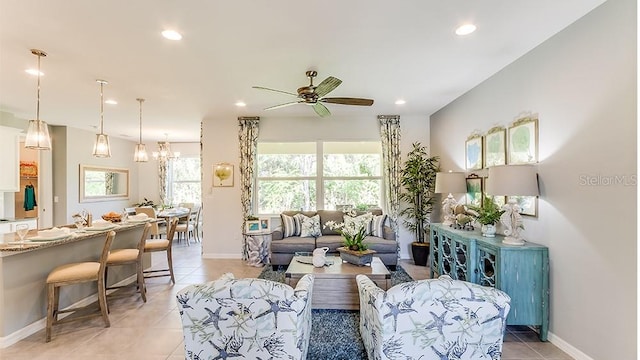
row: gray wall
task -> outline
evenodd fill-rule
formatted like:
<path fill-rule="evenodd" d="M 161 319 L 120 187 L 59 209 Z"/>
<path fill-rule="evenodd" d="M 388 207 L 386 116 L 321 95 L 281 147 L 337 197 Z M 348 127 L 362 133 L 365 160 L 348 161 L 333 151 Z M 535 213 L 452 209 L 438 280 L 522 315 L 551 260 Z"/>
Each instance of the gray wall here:
<path fill-rule="evenodd" d="M 578 359 L 636 359 L 636 264 L 637 243 L 636 220 L 636 139 L 637 127 L 636 98 L 636 3 L 630 0 L 620 0 L 607 2 L 461 97 L 431 116 L 431 136 L 432 152 L 441 156 L 444 167 L 463 168 L 465 138 L 475 129 L 485 131 L 497 124 L 507 125 L 523 111 L 539 114 L 539 173 L 541 192 L 538 217 L 525 219 L 525 235 L 529 240 L 549 246 L 551 269 L 550 340 Z M 607 184 L 603 177 L 618 175 L 624 182 L 620 184 Z M 595 185 L 585 185 L 586 179 L 594 179 Z"/>

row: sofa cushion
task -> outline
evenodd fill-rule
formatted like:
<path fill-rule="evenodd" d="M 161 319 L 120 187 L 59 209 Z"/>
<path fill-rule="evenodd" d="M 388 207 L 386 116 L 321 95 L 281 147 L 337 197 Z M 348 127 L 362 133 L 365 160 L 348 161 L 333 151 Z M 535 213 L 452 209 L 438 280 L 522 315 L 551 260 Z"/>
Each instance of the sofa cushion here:
<path fill-rule="evenodd" d="M 288 237 L 281 240 L 271 242 L 271 253 L 285 253 L 306 252 L 312 252 L 316 248 L 314 238 L 304 238 L 295 236 L 293 237 Z"/>
<path fill-rule="evenodd" d="M 317 212 L 320 216 L 320 224 L 322 235 L 340 235 L 340 233 L 335 230 L 330 229 L 329 227 L 325 227 L 328 221 L 333 221 L 337 224 L 343 222 L 343 217 L 344 213 L 342 211 L 334 210 L 319 210 Z"/>
<path fill-rule="evenodd" d="M 384 228 L 387 216 L 388 215 L 374 215 L 372 220 L 370 224 L 371 228 L 370 235 L 375 236 L 383 238 L 384 236 Z"/>
<path fill-rule="evenodd" d="M 299 223 L 300 230 L 299 237 L 316 237 L 321 236 L 320 223 L 320 216 L 316 214 L 316 215 L 309 217 L 302 214 L 297 214 L 293 217 L 296 218 Z"/>
<path fill-rule="evenodd" d="M 324 247 L 328 247 L 330 252 L 336 252 L 338 247 L 344 246 L 344 238 L 340 235 L 324 235 L 317 238 L 316 241 L 316 246 L 319 248 Z"/>
<path fill-rule="evenodd" d="M 345 228 L 350 229 L 350 228 L 357 229 L 363 227 L 365 230 L 365 235 L 371 235 L 371 230 L 372 216 L 369 212 L 365 214 L 359 215 L 353 217 L 347 214 L 343 215 L 343 221 Z"/>
<path fill-rule="evenodd" d="M 385 253 L 396 253 L 398 245 L 395 240 L 387 240 L 379 237 L 371 236 L 367 236 L 362 242 L 367 245 L 369 249 L 374 250 L 378 252 Z"/>
<path fill-rule="evenodd" d="M 300 228 L 299 219 L 294 216 L 290 216 L 283 213 L 281 215 L 281 219 L 283 231 L 283 237 L 300 236 Z"/>

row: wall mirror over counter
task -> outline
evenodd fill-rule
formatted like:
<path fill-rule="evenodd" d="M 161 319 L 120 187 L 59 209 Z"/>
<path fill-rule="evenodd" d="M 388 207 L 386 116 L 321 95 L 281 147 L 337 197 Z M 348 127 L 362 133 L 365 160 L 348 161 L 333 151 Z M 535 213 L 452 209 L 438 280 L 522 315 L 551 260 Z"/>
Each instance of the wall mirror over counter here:
<path fill-rule="evenodd" d="M 122 168 L 115 168 L 86 165 L 80 164 L 80 202 L 90 202 L 105 201 L 125 199 L 129 199 L 129 170 Z"/>

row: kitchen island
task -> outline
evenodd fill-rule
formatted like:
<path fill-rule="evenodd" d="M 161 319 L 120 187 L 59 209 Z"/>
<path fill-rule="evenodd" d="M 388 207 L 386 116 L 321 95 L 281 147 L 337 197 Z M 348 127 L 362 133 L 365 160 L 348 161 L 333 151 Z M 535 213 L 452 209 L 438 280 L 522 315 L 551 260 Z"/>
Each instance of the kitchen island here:
<path fill-rule="evenodd" d="M 72 231 L 70 236 L 60 240 L 21 242 L 15 233 L 0 235 L 0 347 L 6 347 L 31 334 L 36 332 L 44 327 L 46 315 L 46 279 L 50 271 L 58 266 L 74 262 L 95 261 L 99 259 L 108 230 L 117 232 L 111 249 L 136 247 L 142 235 L 145 223 L 124 223 L 113 228 L 96 231 L 77 232 Z M 95 282 L 64 287 L 60 295 L 60 309 L 79 303 L 91 303 L 97 299 L 97 290 Z M 109 270 L 109 285 L 125 280 L 135 275 L 135 265 L 119 266 Z M 144 262 L 145 268 L 151 265 L 150 255 L 145 255 Z M 30 239 L 38 234 L 37 230 L 31 230 L 25 238 Z"/>

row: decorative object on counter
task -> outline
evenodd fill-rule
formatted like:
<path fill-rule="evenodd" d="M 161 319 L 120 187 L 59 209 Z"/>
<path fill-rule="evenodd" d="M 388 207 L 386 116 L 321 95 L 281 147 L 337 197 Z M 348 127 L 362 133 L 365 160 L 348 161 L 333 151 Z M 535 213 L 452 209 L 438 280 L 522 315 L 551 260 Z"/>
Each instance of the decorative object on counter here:
<path fill-rule="evenodd" d="M 155 205 L 153 200 L 148 200 L 145 196 L 144 201 L 132 205 L 135 207 L 142 207 L 149 206 L 155 208 L 158 206 L 156 205 Z"/>
<path fill-rule="evenodd" d="M 138 98 L 135 100 L 139 102 L 139 141 L 135 148 L 134 155 L 134 162 L 148 162 L 148 155 L 146 149 L 146 145 L 142 143 L 142 103 L 146 100 L 142 98 Z"/>
<path fill-rule="evenodd" d="M 21 242 L 23 241 L 29 230 L 29 225 L 24 223 L 19 223 L 21 224 L 16 224 L 15 229 L 16 229 L 16 233 L 19 237 Z"/>
<path fill-rule="evenodd" d="M 220 163 L 214 165 L 213 170 L 214 179 L 213 184 L 214 187 L 234 187 L 234 166 L 229 163 Z"/>
<path fill-rule="evenodd" d="M 483 236 L 488 237 L 495 237 L 496 229 L 496 224 L 500 219 L 501 215 L 506 211 L 503 210 L 494 202 L 492 197 L 485 196 L 481 207 L 475 206 L 470 206 L 470 209 L 476 213 L 475 220 L 481 224 L 481 231 Z"/>
<path fill-rule="evenodd" d="M 109 139 L 108 135 L 104 134 L 104 123 L 103 114 L 104 110 L 103 89 L 104 84 L 105 85 L 109 83 L 107 81 L 99 79 L 95 81 L 100 84 L 100 133 L 96 135 L 96 139 L 94 144 L 93 153 L 93 157 L 106 158 L 111 158 L 111 153 Z"/>
<path fill-rule="evenodd" d="M 42 75 L 40 68 L 40 63 L 41 57 L 46 57 L 47 55 L 44 51 L 36 49 L 31 49 L 31 53 L 38 56 L 37 83 L 37 95 L 36 120 L 29 120 L 28 129 L 25 141 L 25 148 L 40 150 L 51 150 L 51 142 L 47 123 L 39 118 L 40 106 L 40 79 Z"/>
<path fill-rule="evenodd" d="M 435 180 L 435 193 L 449 194 L 442 202 L 442 210 L 444 219 L 443 224 L 450 226 L 455 223 L 455 219 L 454 210 L 458 204 L 457 200 L 453 197 L 453 193 L 466 193 L 465 174 L 461 172 L 450 172 L 437 172 Z"/>
<path fill-rule="evenodd" d="M 327 221 L 324 226 L 325 227 L 335 231 L 342 235 L 344 241 L 343 243 L 346 248 L 353 251 L 363 251 L 367 249 L 367 245 L 362 242 L 367 235 L 370 235 L 370 225 L 373 219 L 373 216 L 370 212 L 356 217 L 356 212 L 352 210 L 344 215 L 342 223 L 337 223 L 334 221 Z"/>
<path fill-rule="evenodd" d="M 83 226 L 87 226 L 88 227 L 92 225 L 92 221 L 91 214 L 85 209 L 84 209 L 78 213 L 72 215 L 72 217 L 76 225 L 76 227 L 78 222 L 82 223 Z"/>
<path fill-rule="evenodd" d="M 363 250 L 359 251 L 355 250 L 351 250 L 345 247 L 338 247 L 337 250 L 340 254 L 341 259 L 345 262 L 347 262 L 354 265 L 363 266 L 371 263 L 373 259 L 373 255 L 377 252 L 374 250 Z"/>
<path fill-rule="evenodd" d="M 326 263 L 326 254 L 329 249 L 329 247 L 323 247 L 321 248 L 317 248 L 313 251 L 312 260 L 312 265 L 315 267 L 323 267 Z"/>
<path fill-rule="evenodd" d="M 458 204 L 454 211 L 454 215 L 456 220 L 454 224 L 450 226 L 456 229 L 468 231 L 472 231 L 475 229 L 472 223 L 474 217 L 474 213 L 469 211 L 469 210 L 466 206 L 462 204 Z"/>
<path fill-rule="evenodd" d="M 482 169 L 483 165 L 483 139 L 482 135 L 478 131 L 474 131 L 467 139 L 465 143 L 465 158 L 466 170 L 477 170 Z"/>
<path fill-rule="evenodd" d="M 113 223 L 122 221 L 122 214 L 111 211 L 107 213 L 102 215 L 102 219 Z"/>
<path fill-rule="evenodd" d="M 489 168 L 489 177 L 487 187 L 487 192 L 491 195 L 498 195 L 511 196 L 508 203 L 502 207 L 503 213 L 499 219 L 505 228 L 504 235 L 506 236 L 502 243 L 513 245 L 524 245 L 525 241 L 522 237 L 521 231 L 524 227 L 520 213 L 520 207 L 513 196 L 539 196 L 537 176 L 535 169 L 532 165 L 503 165 Z"/>

